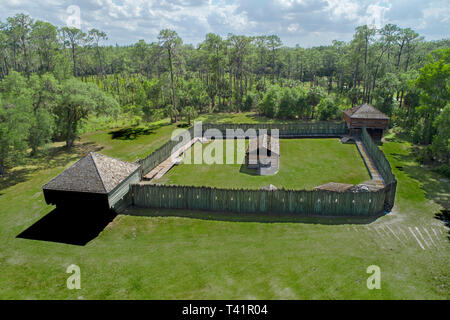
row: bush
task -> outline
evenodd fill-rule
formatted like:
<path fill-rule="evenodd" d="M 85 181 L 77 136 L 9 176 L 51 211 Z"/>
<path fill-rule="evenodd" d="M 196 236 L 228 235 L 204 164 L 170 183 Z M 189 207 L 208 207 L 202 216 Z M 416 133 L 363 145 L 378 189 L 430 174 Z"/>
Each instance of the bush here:
<path fill-rule="evenodd" d="M 431 147 L 432 146 L 426 146 L 418 152 L 417 159 L 420 163 L 424 164 L 428 164 L 432 163 L 434 159 L 433 154 Z"/>
<path fill-rule="evenodd" d="M 254 105 L 254 100 L 255 102 L 254 96 L 252 93 L 248 93 L 245 97 L 242 104 L 241 109 L 243 111 L 249 111 L 253 109 Z"/>
<path fill-rule="evenodd" d="M 273 118 L 278 114 L 279 100 L 279 96 L 280 88 L 276 85 L 274 86 L 273 86 L 267 91 L 262 100 L 258 106 L 259 111 L 264 115 L 269 118 Z"/>
<path fill-rule="evenodd" d="M 293 89 L 289 88 L 283 88 L 281 95 L 281 96 L 278 109 L 278 117 L 285 119 L 294 119 L 296 115 L 296 106 L 298 98 L 297 92 Z"/>
<path fill-rule="evenodd" d="M 339 109 L 334 100 L 328 97 L 322 99 L 317 108 L 317 112 L 319 120 L 326 120 L 333 119 L 337 118 L 339 111 Z"/>
<path fill-rule="evenodd" d="M 450 167 L 449 165 L 443 164 L 432 170 L 448 178 L 450 178 Z"/>

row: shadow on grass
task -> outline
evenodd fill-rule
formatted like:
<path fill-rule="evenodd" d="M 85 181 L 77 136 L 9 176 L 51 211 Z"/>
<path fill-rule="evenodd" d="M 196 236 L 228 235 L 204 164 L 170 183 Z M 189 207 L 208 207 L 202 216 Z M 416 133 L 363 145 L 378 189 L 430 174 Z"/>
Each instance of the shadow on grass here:
<path fill-rule="evenodd" d="M 8 173 L 3 176 L 0 176 L 0 190 L 6 189 L 19 183 L 27 181 L 30 174 L 35 171 L 34 169 L 26 168 L 21 168 Z M 1 193 L 0 193 L 1 196 L 3 194 Z"/>
<path fill-rule="evenodd" d="M 384 137 L 383 140 L 387 142 L 391 142 L 404 143 L 405 141 L 410 142 L 412 142 L 411 135 L 406 132 L 402 131 L 400 132 L 396 132 L 395 135 L 393 135 L 388 137 Z"/>
<path fill-rule="evenodd" d="M 225 115 L 222 113 L 210 113 L 206 114 L 201 115 L 207 118 L 205 120 L 204 122 L 207 123 L 232 123 L 233 121 L 233 114 L 229 113 L 230 114 Z"/>
<path fill-rule="evenodd" d="M 156 130 L 157 130 L 162 127 L 167 126 L 172 124 L 169 123 L 162 123 L 158 124 L 152 125 L 146 128 L 142 127 L 128 127 L 108 132 L 109 135 L 111 135 L 111 139 L 116 140 L 134 140 L 141 136 L 146 135 L 154 134 Z"/>
<path fill-rule="evenodd" d="M 108 134 L 110 134 L 112 139 L 123 140 L 134 140 L 140 136 L 145 135 L 149 135 L 155 132 L 153 128 L 124 128 L 119 130 L 109 132 Z"/>
<path fill-rule="evenodd" d="M 318 224 L 330 225 L 351 224 L 370 224 L 385 214 L 368 217 L 346 216 L 342 217 L 320 216 L 301 216 L 297 214 L 251 213 L 216 212 L 211 211 L 191 210 L 163 209 L 153 209 L 134 207 L 130 207 L 121 212 L 121 214 L 133 216 L 148 217 L 179 217 L 205 220 L 209 220 L 229 222 L 246 222 L 269 223 L 295 223 Z"/>
<path fill-rule="evenodd" d="M 65 146 L 52 147 L 43 152 L 33 157 L 27 157 L 23 165 L 9 170 L 6 174 L 0 177 L 0 190 L 6 189 L 20 183 L 25 182 L 30 179 L 31 175 L 38 171 L 58 167 L 64 167 L 69 163 L 80 159 L 80 156 L 92 152 L 100 151 L 103 147 L 98 146 L 91 142 L 84 143 L 78 143 L 68 150 Z"/>
<path fill-rule="evenodd" d="M 392 156 L 404 164 L 394 168 L 404 173 L 411 178 L 420 182 L 421 184 L 421 188 L 424 192 L 426 198 L 435 202 L 443 206 L 445 210 L 450 210 L 450 186 L 448 178 L 445 177 L 428 169 L 421 167 L 415 160 L 414 156 L 410 154 L 407 155 L 403 154 L 393 153 Z"/>
<path fill-rule="evenodd" d="M 239 172 L 245 174 L 253 176 L 256 176 L 257 174 L 257 170 L 255 169 L 251 169 L 247 168 L 246 164 L 245 163 L 241 165 Z"/>
<path fill-rule="evenodd" d="M 115 211 L 101 212 L 100 210 L 96 211 L 94 209 L 88 210 L 84 209 L 73 211 L 66 209 L 56 208 L 17 236 L 17 238 L 55 242 L 84 246 L 90 241 L 96 238 L 103 229 L 113 220 L 116 215 Z"/>
<path fill-rule="evenodd" d="M 446 209 L 442 209 L 441 211 L 435 214 L 435 218 L 442 221 L 446 226 L 450 228 L 450 210 Z M 447 239 L 450 240 L 450 231 L 449 229 Z"/>

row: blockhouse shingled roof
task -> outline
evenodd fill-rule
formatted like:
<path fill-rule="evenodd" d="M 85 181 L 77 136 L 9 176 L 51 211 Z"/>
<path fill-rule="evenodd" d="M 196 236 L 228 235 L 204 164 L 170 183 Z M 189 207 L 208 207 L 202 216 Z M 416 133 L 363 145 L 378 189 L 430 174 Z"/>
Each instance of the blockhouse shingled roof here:
<path fill-rule="evenodd" d="M 369 104 L 362 104 L 343 111 L 346 114 L 351 118 L 366 119 L 385 119 L 389 120 L 389 117 L 371 105 Z"/>
<path fill-rule="evenodd" d="M 132 173 L 140 167 L 135 163 L 131 163 L 112 158 L 95 152 L 91 152 L 43 186 L 43 189 L 47 189 L 63 191 L 85 192 L 106 194 L 111 191 Z"/>

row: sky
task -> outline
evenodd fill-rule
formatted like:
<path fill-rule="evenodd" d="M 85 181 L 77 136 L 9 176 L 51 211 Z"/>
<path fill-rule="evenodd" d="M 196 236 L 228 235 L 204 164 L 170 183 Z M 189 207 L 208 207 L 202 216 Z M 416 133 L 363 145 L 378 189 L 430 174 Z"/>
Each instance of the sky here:
<path fill-rule="evenodd" d="M 359 0 L 173 0 L 41 0 L 0 0 L 0 21 L 6 22 L 6 18 L 17 13 L 26 13 L 36 19 L 50 22 L 59 27 L 66 26 L 75 26 L 85 31 L 94 28 L 107 32 L 109 44 L 132 44 L 143 38 L 147 42 L 157 41 L 159 30 L 167 28 L 177 31 L 183 42 L 195 45 L 204 40 L 207 33 L 215 33 L 225 37 L 230 33 L 251 36 L 275 34 L 280 37 L 284 45 L 307 47 L 331 44 L 332 40 L 350 41 L 357 26 L 367 24 L 379 27 L 391 22 L 403 28 L 410 27 L 428 40 L 435 40 L 449 38 L 450 22 L 450 1 L 418 0 L 373 1 Z"/>

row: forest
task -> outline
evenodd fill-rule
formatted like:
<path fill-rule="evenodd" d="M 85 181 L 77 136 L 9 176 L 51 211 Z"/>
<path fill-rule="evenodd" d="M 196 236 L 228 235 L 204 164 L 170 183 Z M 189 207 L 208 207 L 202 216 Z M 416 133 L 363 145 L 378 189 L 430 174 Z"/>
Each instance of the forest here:
<path fill-rule="evenodd" d="M 422 163 L 430 165 L 446 175 L 450 175 L 450 85 L 450 39 L 427 41 L 412 29 L 389 24 L 379 29 L 365 25 L 357 27 L 350 42 L 334 41 L 330 45 L 308 48 L 284 46 L 278 35 L 247 36 L 230 34 L 225 38 L 215 34 L 206 34 L 204 41 L 195 46 L 184 43 L 175 30 L 163 29 L 153 43 L 142 40 L 130 45 L 107 45 L 108 35 L 101 30 L 93 29 L 86 31 L 70 27 L 59 28 L 51 23 L 34 19 L 24 14 L 18 14 L 0 22 L 0 176 L 23 160 L 45 151 L 50 142 L 63 141 L 70 149 L 91 117 L 102 117 L 112 122 L 123 119 L 130 125 L 142 126 L 166 117 L 172 122 L 185 121 L 189 124 L 200 114 L 219 112 L 252 112 L 281 121 L 307 121 L 340 119 L 342 110 L 363 103 L 370 103 L 391 117 L 392 131 L 420 147 L 417 157 Z"/>

